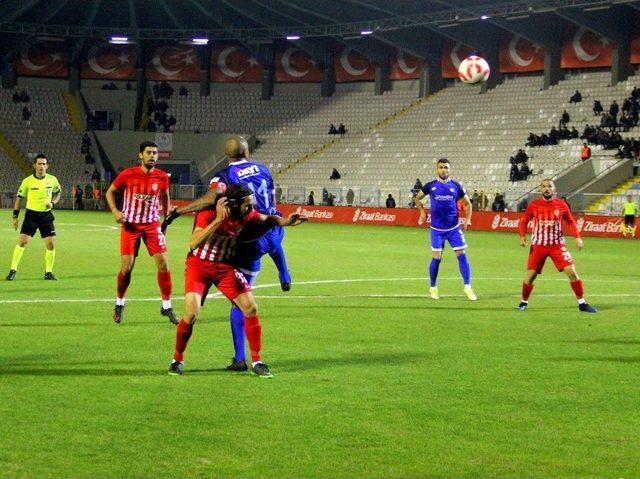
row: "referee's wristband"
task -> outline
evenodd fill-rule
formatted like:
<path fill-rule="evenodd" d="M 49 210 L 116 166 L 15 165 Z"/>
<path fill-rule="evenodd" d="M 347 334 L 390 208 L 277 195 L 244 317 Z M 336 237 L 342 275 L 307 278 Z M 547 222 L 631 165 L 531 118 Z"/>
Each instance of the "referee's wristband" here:
<path fill-rule="evenodd" d="M 19 216 L 19 210 L 13 210 L 13 218 L 18 218 Z"/>

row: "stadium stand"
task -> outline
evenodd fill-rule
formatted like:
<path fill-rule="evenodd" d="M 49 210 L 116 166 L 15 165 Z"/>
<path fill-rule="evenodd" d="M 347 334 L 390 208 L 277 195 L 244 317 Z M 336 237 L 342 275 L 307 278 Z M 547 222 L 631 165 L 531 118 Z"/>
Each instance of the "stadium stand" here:
<path fill-rule="evenodd" d="M 590 205 L 587 209 L 587 212 L 591 213 L 604 214 L 619 215 L 621 214 L 622 206 L 627 200 L 627 195 L 631 195 L 636 203 L 636 204 L 640 204 L 640 176 L 636 176 L 615 187 L 610 194 L 606 195 Z"/>

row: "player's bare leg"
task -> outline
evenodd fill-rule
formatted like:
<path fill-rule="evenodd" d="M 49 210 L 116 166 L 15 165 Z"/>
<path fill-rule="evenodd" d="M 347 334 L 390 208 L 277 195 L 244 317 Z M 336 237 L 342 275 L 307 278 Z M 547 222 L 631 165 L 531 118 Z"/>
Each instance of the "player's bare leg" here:
<path fill-rule="evenodd" d="M 53 273 L 53 267 L 55 259 L 55 236 L 48 236 L 43 239 L 45 244 L 45 269 L 44 280 L 57 280 Z"/>
<path fill-rule="evenodd" d="M 464 292 L 470 301 L 476 301 L 477 297 L 473 291 L 470 282 L 471 273 L 469 264 L 466 255 L 466 248 L 461 250 L 456 250 L 455 252 L 458 259 L 460 272 L 463 278 L 464 284 Z"/>
<path fill-rule="evenodd" d="M 251 352 L 252 360 L 251 371 L 260 377 L 267 378 L 273 378 L 273 375 L 267 365 L 261 361 L 261 344 L 262 338 L 261 334 L 262 330 L 257 312 L 257 305 L 251 291 L 241 294 L 235 298 L 234 302 L 245 316 L 245 331 Z"/>
<path fill-rule="evenodd" d="M 172 281 L 168 263 L 168 258 L 166 253 L 158 253 L 153 256 L 157 269 L 157 281 L 161 291 L 162 299 L 161 315 L 166 316 L 172 324 L 178 325 L 178 321 L 172 308 L 171 300 L 172 286 Z"/>
<path fill-rule="evenodd" d="M 432 258 L 429 269 L 430 279 L 430 297 L 435 300 L 440 299 L 437 284 L 436 282 L 440 264 L 442 257 L 442 251 L 432 251 Z"/>
<path fill-rule="evenodd" d="M 10 271 L 8 275 L 6 276 L 6 280 L 10 281 L 14 280 L 16 275 L 18 266 L 23 255 L 25 248 L 29 242 L 30 238 L 28 235 L 20 233 L 18 238 L 18 242 L 14 249 Z"/>
<path fill-rule="evenodd" d="M 583 312 L 596 313 L 597 309 L 586 302 L 584 298 L 583 284 L 578 275 L 575 268 L 574 264 L 565 267 L 563 271 L 567 276 L 570 282 L 570 285 L 575 295 L 578 302 L 579 310 Z"/>
<path fill-rule="evenodd" d="M 197 319 L 201 308 L 201 296 L 194 292 L 190 292 L 185 295 L 185 312 L 177 327 L 176 336 L 176 345 L 173 360 L 167 372 L 171 375 L 182 375 L 184 371 L 183 367 L 184 355 L 188 342 L 192 334 L 193 326 Z"/>
<path fill-rule="evenodd" d="M 525 274 L 525 278 L 523 282 L 522 291 L 522 296 L 520 304 L 518 306 L 519 311 L 526 311 L 528 304 L 528 300 L 534 286 L 534 282 L 538 274 L 536 270 L 527 270 Z"/>
<path fill-rule="evenodd" d="M 135 264 L 136 258 L 134 255 L 121 255 L 121 267 L 118 275 L 117 284 L 117 291 L 116 304 L 114 310 L 114 322 L 118 324 L 122 322 L 124 316 L 125 300 L 126 292 L 129 286 L 131 279 L 131 274 Z"/>

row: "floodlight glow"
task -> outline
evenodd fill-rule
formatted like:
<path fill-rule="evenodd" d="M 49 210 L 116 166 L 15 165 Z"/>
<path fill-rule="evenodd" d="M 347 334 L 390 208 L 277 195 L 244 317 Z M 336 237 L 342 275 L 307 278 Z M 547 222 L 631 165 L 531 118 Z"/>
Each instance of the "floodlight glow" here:
<path fill-rule="evenodd" d="M 289 40 L 299 40 L 300 38 L 300 36 L 296 35 L 290 35 L 286 36 L 286 39 Z"/>
<path fill-rule="evenodd" d="M 485 14 L 480 17 L 482 20 L 485 20 L 489 18 L 489 16 Z"/>
<path fill-rule="evenodd" d="M 360 32 L 361 35 L 369 35 L 373 33 L 373 31 L 369 30 L 365 30 Z"/>
<path fill-rule="evenodd" d="M 194 38 L 193 37 L 192 42 L 194 45 L 207 45 L 209 41 L 209 39 L 207 38 Z"/>

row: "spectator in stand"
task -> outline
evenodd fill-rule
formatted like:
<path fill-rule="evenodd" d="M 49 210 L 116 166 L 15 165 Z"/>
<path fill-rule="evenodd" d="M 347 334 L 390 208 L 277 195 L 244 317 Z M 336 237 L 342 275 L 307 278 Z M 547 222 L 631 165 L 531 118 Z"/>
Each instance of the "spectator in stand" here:
<path fill-rule="evenodd" d="M 518 212 L 522 212 L 526 211 L 527 207 L 528 207 L 528 203 L 526 198 L 523 198 L 517 205 L 517 210 Z"/>
<path fill-rule="evenodd" d="M 488 203 L 488 199 L 486 195 L 483 190 L 481 190 L 479 196 L 478 206 L 480 211 L 484 211 L 487 209 Z"/>
<path fill-rule="evenodd" d="M 630 112 L 626 112 L 621 116 L 619 124 L 622 129 L 623 132 L 628 132 L 631 128 L 633 125 L 633 120 L 632 120 Z"/>
<path fill-rule="evenodd" d="M 616 101 L 617 100 L 613 100 L 612 104 L 611 104 L 609 109 L 609 113 L 612 118 L 617 119 L 617 116 L 619 111 L 619 107 Z"/>
<path fill-rule="evenodd" d="M 579 137 L 579 132 L 573 125 L 570 131 L 570 138 L 573 139 L 578 139 Z"/>
<path fill-rule="evenodd" d="M 509 181 L 514 182 L 520 181 L 521 179 L 519 170 L 516 162 L 514 157 L 511 157 L 510 163 L 511 163 L 509 179 Z"/>
<path fill-rule="evenodd" d="M 473 211 L 478 211 L 479 209 L 479 195 L 477 189 L 474 189 L 474 190 L 473 194 L 471 198 L 472 208 Z"/>
<path fill-rule="evenodd" d="M 188 96 L 188 91 L 185 86 L 181 86 L 179 90 L 179 95 L 182 96 Z"/>
<path fill-rule="evenodd" d="M 598 100 L 594 100 L 593 111 L 595 116 L 601 115 L 603 111 L 603 108 L 601 102 Z"/>
<path fill-rule="evenodd" d="M 347 204 L 348 206 L 352 206 L 354 202 L 354 198 L 355 196 L 354 192 L 350 187 L 347 192 L 346 197 Z"/>
<path fill-rule="evenodd" d="M 421 189 L 423 185 L 420 179 L 418 178 L 417 177 L 415 184 L 414 182 L 413 190 L 417 190 L 415 191 L 421 190 Z"/>
<path fill-rule="evenodd" d="M 558 143 L 559 137 L 559 133 L 555 126 L 551 128 L 551 129 L 548 136 L 548 144 L 553 145 L 557 145 Z"/>
<path fill-rule="evenodd" d="M 95 168 L 92 174 L 92 180 L 93 182 L 97 182 L 101 180 L 101 175 L 99 171 Z"/>
<path fill-rule="evenodd" d="M 336 196 L 332 193 L 329 193 L 327 199 L 327 206 L 334 206 Z"/>
<path fill-rule="evenodd" d="M 624 99 L 621 109 L 623 113 L 629 112 L 631 109 L 632 103 L 629 97 Z"/>
<path fill-rule="evenodd" d="M 504 211 L 506 206 L 504 200 L 504 196 L 498 192 L 497 192 L 494 198 L 494 200 L 491 206 L 491 210 L 495 212 Z"/>
<path fill-rule="evenodd" d="M 581 94 L 577 89 L 574 94 L 570 97 L 570 103 L 578 103 L 582 101 L 582 96 Z"/>
<path fill-rule="evenodd" d="M 329 178 L 331 180 L 336 180 L 341 179 L 341 175 L 340 174 L 336 168 L 333 168 L 333 170 Z"/>
<path fill-rule="evenodd" d="M 157 131 L 157 127 L 155 123 L 153 121 L 149 121 L 147 128 L 147 131 L 151 132 L 155 132 Z"/>
<path fill-rule="evenodd" d="M 30 119 L 32 115 L 28 107 L 26 106 L 24 106 L 22 112 L 22 118 L 23 120 L 27 125 L 30 124 Z"/>
<path fill-rule="evenodd" d="M 276 185 L 275 191 L 275 195 L 276 203 L 281 203 L 282 201 L 282 194 L 283 192 L 281 187 L 279 186 L 281 185 Z"/>
<path fill-rule="evenodd" d="M 73 195 L 75 200 L 75 205 L 76 209 L 80 210 L 84 210 L 83 199 L 83 191 L 82 187 L 78 184 L 74 187 Z"/>
<path fill-rule="evenodd" d="M 392 194 L 388 194 L 388 196 L 386 200 L 386 208 L 394 208 L 396 207 L 396 203 L 394 197 L 393 199 Z"/>
<path fill-rule="evenodd" d="M 312 192 L 311 190 L 309 196 L 308 194 L 307 205 L 315 205 L 314 194 L 313 190 Z"/>
<path fill-rule="evenodd" d="M 21 101 L 20 97 L 17 91 L 14 91 L 13 96 L 12 94 L 12 99 L 13 103 L 20 103 Z"/>
<path fill-rule="evenodd" d="M 323 205 L 327 205 L 328 203 L 329 194 L 325 187 L 324 189 L 323 187 L 322 194 L 322 203 Z"/>
<path fill-rule="evenodd" d="M 93 193 L 93 209 L 96 210 L 100 210 L 101 208 L 101 203 L 100 205 L 102 195 L 102 191 L 101 191 L 99 183 L 94 184 Z"/>
<path fill-rule="evenodd" d="M 524 163 L 520 165 L 519 175 L 521 180 L 526 181 L 531 174 L 532 173 L 527 163 Z"/>
<path fill-rule="evenodd" d="M 562 114 L 559 122 L 559 126 L 562 127 L 566 127 L 570 120 L 570 116 L 566 109 L 565 109 Z"/>
<path fill-rule="evenodd" d="M 529 158 L 527 154 L 525 153 L 523 149 L 519 149 L 516 155 L 515 156 L 515 162 L 518 163 L 525 163 L 527 162 Z"/>
<path fill-rule="evenodd" d="M 338 134 L 338 131 L 334 124 L 330 124 L 329 130 L 328 134 L 330 135 L 334 135 Z"/>
<path fill-rule="evenodd" d="M 347 131 L 345 125 L 342 123 L 341 122 L 338 128 L 338 134 L 342 137 Z"/>
<path fill-rule="evenodd" d="M 591 150 L 587 143 L 585 141 L 581 150 L 581 159 L 583 162 L 587 160 L 591 157 Z"/>

